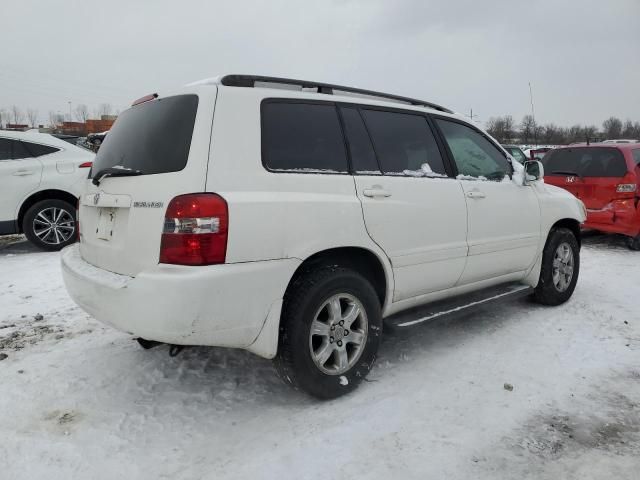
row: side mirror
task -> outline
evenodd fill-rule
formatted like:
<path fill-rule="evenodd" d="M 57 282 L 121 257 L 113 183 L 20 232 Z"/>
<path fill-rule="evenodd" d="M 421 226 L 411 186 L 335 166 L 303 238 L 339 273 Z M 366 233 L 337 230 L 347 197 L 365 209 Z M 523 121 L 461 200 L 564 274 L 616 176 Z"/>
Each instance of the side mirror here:
<path fill-rule="evenodd" d="M 537 160 L 532 160 L 524 162 L 525 178 L 524 184 L 527 185 L 544 178 L 544 168 L 541 162 Z"/>

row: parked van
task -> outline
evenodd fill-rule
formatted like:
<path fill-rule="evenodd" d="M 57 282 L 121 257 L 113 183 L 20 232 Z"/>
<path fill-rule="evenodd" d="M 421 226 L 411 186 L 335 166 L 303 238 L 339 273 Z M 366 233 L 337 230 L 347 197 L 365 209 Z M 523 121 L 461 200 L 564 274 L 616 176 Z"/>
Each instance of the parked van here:
<path fill-rule="evenodd" d="M 353 390 L 372 369 L 384 323 L 403 328 L 499 299 L 528 294 L 547 306 L 568 301 L 576 285 L 580 263 L 580 224 L 585 220 L 584 204 L 567 192 L 538 181 L 543 170 L 539 162 L 515 163 L 491 137 L 445 107 L 416 99 L 323 83 L 245 75 L 230 75 L 191 84 L 177 92 L 144 97 L 119 116 L 97 155 L 79 209 L 80 243 L 63 251 L 62 266 L 66 287 L 74 300 L 97 319 L 138 337 L 141 344 L 204 345 L 243 348 L 274 361 L 285 382 L 321 398 L 332 398 Z"/>

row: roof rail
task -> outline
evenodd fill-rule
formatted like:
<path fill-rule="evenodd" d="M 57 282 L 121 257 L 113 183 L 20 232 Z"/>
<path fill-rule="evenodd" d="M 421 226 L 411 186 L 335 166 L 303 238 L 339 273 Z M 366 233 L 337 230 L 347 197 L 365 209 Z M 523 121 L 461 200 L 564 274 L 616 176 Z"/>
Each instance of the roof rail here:
<path fill-rule="evenodd" d="M 232 74 L 223 76 L 220 80 L 221 84 L 226 86 L 245 87 L 255 87 L 256 82 L 263 83 L 269 83 L 291 85 L 298 86 L 302 88 L 317 88 L 317 93 L 328 94 L 334 94 L 335 91 L 351 93 L 365 96 L 382 98 L 396 101 L 412 105 L 423 106 L 440 111 L 448 113 L 455 113 L 448 109 L 433 103 L 421 100 L 396 95 L 351 87 L 317 82 L 284 78 L 264 76 Z"/>

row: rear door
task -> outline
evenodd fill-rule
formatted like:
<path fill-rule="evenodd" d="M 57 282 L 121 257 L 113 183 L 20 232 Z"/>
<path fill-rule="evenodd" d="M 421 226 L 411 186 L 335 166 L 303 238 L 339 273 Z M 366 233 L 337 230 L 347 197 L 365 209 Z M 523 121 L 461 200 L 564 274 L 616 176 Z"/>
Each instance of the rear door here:
<path fill-rule="evenodd" d="M 18 209 L 21 203 L 29 194 L 37 189 L 41 181 L 42 165 L 40 161 L 32 156 L 23 143 L 17 140 L 5 138 L 0 138 L 0 191 L 2 195 L 2 201 L 0 201 L 0 221 L 12 221 L 16 219 Z"/>
<path fill-rule="evenodd" d="M 113 272 L 135 276 L 139 272 L 158 263 L 165 212 L 169 202 L 177 195 L 204 191 L 216 90 L 216 86 L 206 86 L 197 92 L 158 98 L 133 106 L 120 115 L 98 152 L 91 171 L 91 177 L 99 176 L 105 168 L 131 169 L 141 171 L 142 175 L 104 177 L 97 187 L 88 181 L 87 193 L 81 197 L 80 208 L 81 255 L 88 263 Z"/>
<path fill-rule="evenodd" d="M 524 271 L 532 265 L 536 257 L 540 238 L 540 209 L 537 196 L 531 186 L 520 186 L 510 180 L 512 169 L 504 153 L 487 137 L 480 131 L 461 121 L 440 117 L 435 121 L 446 143 L 449 153 L 457 168 L 467 204 L 468 218 L 468 232 L 467 237 L 469 252 L 466 267 L 459 283 L 464 284 Z"/>
<path fill-rule="evenodd" d="M 449 176 L 443 155 L 426 117 L 419 113 L 373 109 L 368 107 L 345 107 L 341 109 L 351 155 L 357 193 L 362 205 L 367 230 L 372 239 L 386 252 L 392 264 L 395 283 L 394 302 L 454 286 L 463 272 L 467 253 L 466 237 L 467 229 L 465 200 L 458 181 Z"/>

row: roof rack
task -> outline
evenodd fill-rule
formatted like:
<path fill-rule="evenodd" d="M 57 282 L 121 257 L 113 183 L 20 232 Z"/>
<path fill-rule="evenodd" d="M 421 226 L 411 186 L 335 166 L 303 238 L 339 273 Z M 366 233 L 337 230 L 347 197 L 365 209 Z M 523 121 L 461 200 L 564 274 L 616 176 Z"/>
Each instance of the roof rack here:
<path fill-rule="evenodd" d="M 255 87 L 257 83 L 268 83 L 298 86 L 302 88 L 313 88 L 317 89 L 317 93 L 328 94 L 334 94 L 334 91 L 344 92 L 372 97 L 377 97 L 396 101 L 412 105 L 423 106 L 440 111 L 448 113 L 455 113 L 448 109 L 433 103 L 421 100 L 391 94 L 368 90 L 345 86 L 285 78 L 251 75 L 245 75 L 234 74 L 223 76 L 220 80 L 221 84 L 226 86 L 245 87 Z"/>

